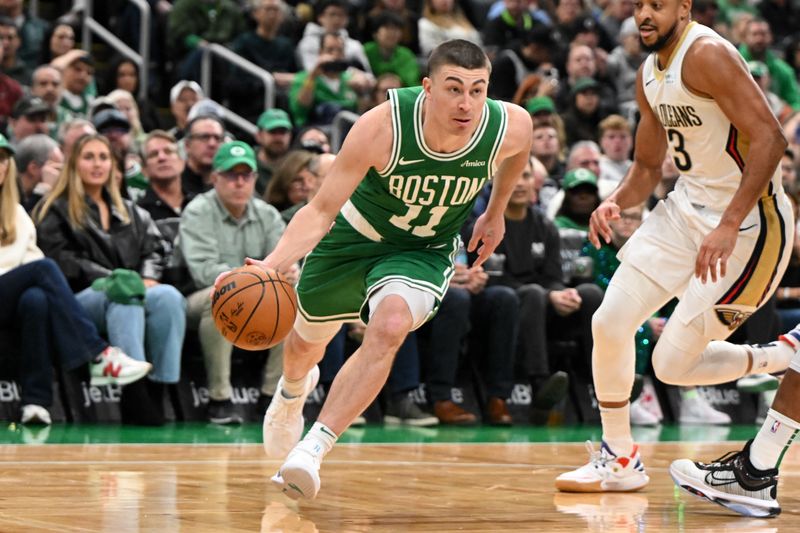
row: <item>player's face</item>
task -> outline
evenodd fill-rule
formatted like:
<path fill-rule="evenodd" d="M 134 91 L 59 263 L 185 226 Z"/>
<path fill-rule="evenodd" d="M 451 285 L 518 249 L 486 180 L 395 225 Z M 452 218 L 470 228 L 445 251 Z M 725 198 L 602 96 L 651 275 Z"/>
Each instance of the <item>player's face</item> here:
<path fill-rule="evenodd" d="M 658 51 L 672 43 L 678 38 L 677 31 L 678 25 L 681 21 L 688 20 L 690 7 L 688 0 L 636 0 L 635 4 L 634 15 L 636 23 L 639 28 L 640 43 L 645 51 L 650 52 Z"/>
<path fill-rule="evenodd" d="M 430 102 L 426 108 L 426 114 L 437 124 L 441 126 L 449 133 L 458 135 L 472 132 L 480 119 L 487 96 L 487 89 L 489 78 L 488 68 L 468 69 L 452 65 L 444 65 L 435 71 L 431 78 L 425 78 L 422 83 Z"/>

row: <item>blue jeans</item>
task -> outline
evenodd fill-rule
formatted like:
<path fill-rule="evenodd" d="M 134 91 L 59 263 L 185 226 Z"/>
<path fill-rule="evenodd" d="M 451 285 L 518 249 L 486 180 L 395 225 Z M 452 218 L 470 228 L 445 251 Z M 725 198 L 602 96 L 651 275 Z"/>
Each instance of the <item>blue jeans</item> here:
<path fill-rule="evenodd" d="M 69 371 L 87 363 L 109 345 L 98 334 L 97 329 L 75 298 L 63 274 L 55 262 L 50 259 L 42 259 L 22 265 L 0 276 L 0 324 L 14 326 L 20 334 L 20 379 L 22 405 L 33 404 L 49 407 L 52 403 L 53 368 L 51 354 L 57 352 L 61 366 Z"/>
<path fill-rule="evenodd" d="M 78 293 L 77 298 L 101 333 L 105 333 L 112 344 L 121 348 L 128 356 L 141 361 L 149 360 L 154 368 L 148 377 L 153 381 L 164 383 L 175 383 L 179 381 L 181 356 L 186 324 L 186 303 L 184 297 L 173 286 L 161 284 L 147 289 L 144 306 L 119 304 L 110 301 L 104 292 L 94 290 L 90 287 Z"/>
<path fill-rule="evenodd" d="M 485 356 L 481 363 L 488 396 L 509 399 L 513 385 L 513 370 L 519 301 L 513 289 L 497 285 L 487 287 L 477 295 L 473 295 L 465 288 L 449 287 L 437 313 L 429 324 L 430 333 L 427 382 L 430 403 L 451 399 L 451 389 L 455 384 L 462 344 L 469 334 L 470 342 L 475 342 Z"/>
<path fill-rule="evenodd" d="M 391 393 L 398 393 L 413 390 L 419 386 L 419 355 L 415 332 L 410 332 L 399 349 L 394 361 L 387 383 Z M 343 326 L 334 338 L 327 345 L 324 357 L 319 364 L 321 376 L 320 382 L 328 384 L 332 382 L 345 361 L 347 326 Z"/>

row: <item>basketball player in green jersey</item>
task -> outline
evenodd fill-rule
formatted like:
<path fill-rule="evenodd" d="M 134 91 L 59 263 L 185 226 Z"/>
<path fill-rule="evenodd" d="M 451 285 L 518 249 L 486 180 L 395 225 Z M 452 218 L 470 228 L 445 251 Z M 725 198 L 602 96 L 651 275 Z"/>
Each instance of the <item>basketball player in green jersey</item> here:
<path fill-rule="evenodd" d="M 339 436 L 375 398 L 387 379 L 396 352 L 408 333 L 426 322 L 434 313 L 454 273 L 453 260 L 460 244 L 459 232 L 479 191 L 490 178 L 494 183 L 487 210 L 477 221 L 467 249 L 478 251 L 477 268 L 489 257 L 504 235 L 504 210 L 517 179 L 528 162 L 532 127 L 528 114 L 518 106 L 486 99 L 491 64 L 481 48 L 466 40 L 452 40 L 439 45 L 429 56 L 429 74 L 421 86 L 390 91 L 389 100 L 363 115 L 352 128 L 317 196 L 295 215 L 274 251 L 265 260 L 247 262 L 284 272 L 308 253 L 298 287 L 299 311 L 295 327 L 285 341 L 283 375 L 264 419 L 264 447 L 268 457 L 286 459 L 272 481 L 291 498 L 315 498 L 320 486 L 319 465 Z M 320 374 L 315 364 L 323 357 L 325 347 L 344 322 L 360 319 L 367 323 L 363 344 L 337 374 L 318 419 L 302 441 L 302 407 Z"/>

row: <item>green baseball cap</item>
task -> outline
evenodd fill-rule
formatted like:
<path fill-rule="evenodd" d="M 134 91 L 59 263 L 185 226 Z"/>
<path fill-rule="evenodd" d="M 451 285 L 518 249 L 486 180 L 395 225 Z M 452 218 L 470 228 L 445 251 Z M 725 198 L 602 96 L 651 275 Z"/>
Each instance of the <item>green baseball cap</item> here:
<path fill-rule="evenodd" d="M 6 137 L 2 134 L 0 134 L 0 149 L 4 149 L 8 151 L 12 156 L 15 152 L 15 151 L 8 141 Z"/>
<path fill-rule="evenodd" d="M 573 96 L 583 91 L 591 89 L 597 90 L 599 87 L 599 83 L 592 78 L 586 77 L 577 79 L 573 86 L 571 93 Z"/>
<path fill-rule="evenodd" d="M 583 168 L 577 168 L 567 172 L 562 181 L 562 187 L 565 191 L 570 190 L 578 186 L 586 184 L 591 185 L 597 188 L 598 179 L 596 175 L 590 170 Z"/>
<path fill-rule="evenodd" d="M 553 101 L 550 97 L 544 96 L 531 98 L 527 103 L 526 108 L 530 115 L 534 115 L 541 112 L 555 113 L 556 109 Z"/>
<path fill-rule="evenodd" d="M 292 123 L 287 112 L 281 109 L 273 108 L 263 112 L 258 119 L 257 126 L 260 130 L 264 130 L 268 131 L 279 128 L 292 129 Z"/>
<path fill-rule="evenodd" d="M 254 171 L 257 169 L 256 156 L 251 146 L 241 141 L 232 141 L 224 144 L 220 147 L 213 160 L 213 169 L 219 171 L 227 171 L 239 164 L 246 164 Z"/>
<path fill-rule="evenodd" d="M 91 287 L 96 291 L 105 292 L 109 300 L 113 302 L 128 305 L 134 304 L 139 305 L 144 305 L 146 288 L 141 277 L 138 272 L 126 269 L 114 269 L 109 276 L 97 279 L 92 283 Z"/>

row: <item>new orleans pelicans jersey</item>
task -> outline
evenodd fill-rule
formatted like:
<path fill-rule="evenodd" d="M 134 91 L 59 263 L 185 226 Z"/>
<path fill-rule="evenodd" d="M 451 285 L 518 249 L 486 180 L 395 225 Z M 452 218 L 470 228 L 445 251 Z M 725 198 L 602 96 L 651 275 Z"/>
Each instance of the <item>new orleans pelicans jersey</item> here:
<path fill-rule="evenodd" d="M 392 120 L 393 144 L 389 161 L 386 167 L 379 170 L 372 167 L 342 209 L 342 214 L 355 229 L 372 240 L 390 242 L 402 245 L 432 244 L 450 242 L 457 234 L 472 208 L 475 198 L 494 172 L 496 158 L 503 141 L 507 126 L 507 111 L 502 103 L 487 98 L 475 132 L 463 148 L 451 153 L 438 153 L 427 146 L 422 132 L 424 92 L 421 87 L 389 90 Z"/>
<path fill-rule="evenodd" d="M 739 186 L 750 141 L 737 130 L 713 99 L 701 97 L 689 91 L 682 81 L 683 60 L 691 45 L 700 37 L 723 39 L 714 30 L 692 21 L 687 27 L 664 69 L 659 68 L 656 53 L 650 54 L 645 61 L 642 80 L 647 101 L 666 131 L 669 153 L 682 175 L 676 185 L 676 191 L 693 204 L 718 212 L 724 211 Z M 770 183 L 763 196 L 771 195 L 781 189 L 780 171 L 776 168 Z"/>

